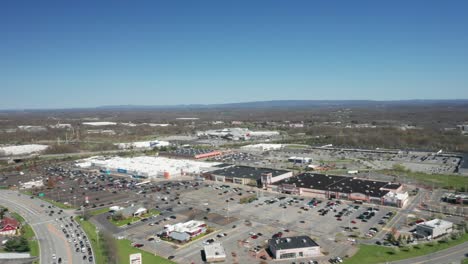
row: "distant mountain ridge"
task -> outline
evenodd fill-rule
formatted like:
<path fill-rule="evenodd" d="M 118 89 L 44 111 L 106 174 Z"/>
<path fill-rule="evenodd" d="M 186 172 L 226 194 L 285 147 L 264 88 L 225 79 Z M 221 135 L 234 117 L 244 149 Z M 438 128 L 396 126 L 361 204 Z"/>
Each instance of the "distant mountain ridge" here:
<path fill-rule="evenodd" d="M 167 105 L 107 105 L 95 107 L 80 107 L 58 108 L 34 108 L 12 109 L 0 109 L 0 112 L 21 112 L 36 111 L 41 112 L 58 110 L 67 112 L 72 111 L 115 110 L 183 110 L 238 109 L 267 109 L 271 108 L 288 109 L 311 108 L 327 108 L 348 107 L 352 108 L 361 107 L 365 108 L 386 107 L 411 106 L 464 106 L 468 107 L 468 99 L 445 99 L 437 100 L 415 99 L 409 100 L 323 100 L 275 100 L 232 103 L 216 104 L 189 104 Z"/>
<path fill-rule="evenodd" d="M 413 100 L 391 100 L 387 101 L 367 100 L 281 100 L 259 101 L 234 103 L 216 104 L 191 104 L 169 105 L 116 105 L 100 106 L 96 109 L 103 109 L 107 110 L 112 109 L 118 110 L 119 109 L 204 109 L 227 108 L 237 108 L 235 109 L 250 108 L 258 109 L 265 108 L 312 108 L 335 107 L 378 107 L 406 105 L 408 106 L 439 105 L 468 105 L 468 99 L 455 99 L 429 100 L 415 99 Z"/>

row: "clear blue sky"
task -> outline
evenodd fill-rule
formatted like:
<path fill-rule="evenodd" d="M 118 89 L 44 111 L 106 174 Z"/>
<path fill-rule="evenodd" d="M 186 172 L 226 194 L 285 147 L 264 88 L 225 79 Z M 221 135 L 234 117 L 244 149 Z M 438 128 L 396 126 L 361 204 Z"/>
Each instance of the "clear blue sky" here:
<path fill-rule="evenodd" d="M 232 102 L 285 99 L 449 99 L 468 98 L 468 1 L 347 1 L 322 0 L 286 1 L 282 0 L 188 1 L 77 1 L 16 0 L 0 2 L 0 109 L 25 108 L 89 107 L 114 104 L 136 104 L 147 105 Z"/>

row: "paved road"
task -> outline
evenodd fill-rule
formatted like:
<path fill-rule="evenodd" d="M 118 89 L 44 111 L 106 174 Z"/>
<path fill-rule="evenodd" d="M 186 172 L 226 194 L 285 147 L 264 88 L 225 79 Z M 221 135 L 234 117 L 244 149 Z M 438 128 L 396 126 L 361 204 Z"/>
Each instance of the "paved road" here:
<path fill-rule="evenodd" d="M 84 260 L 82 252 L 76 253 L 73 241 L 69 242 L 62 231 L 62 226 L 67 223 L 56 219 L 60 217 L 69 219 L 69 215 L 65 212 L 60 215 L 55 214 L 51 216 L 46 212 L 50 204 L 42 200 L 36 198 L 32 199 L 28 196 L 19 193 L 15 191 L 5 190 L 0 190 L 0 203 L 9 208 L 9 210 L 19 213 L 33 229 L 36 233 L 36 237 L 39 243 L 40 253 L 40 264 L 58 263 L 58 258 L 62 258 L 62 263 L 69 264 L 94 264 L 94 260 L 90 262 L 88 259 Z M 56 260 L 51 256 L 54 254 L 56 255 Z M 80 230 L 75 225 L 74 229 Z M 60 209 L 54 208 L 55 212 Z"/>
<path fill-rule="evenodd" d="M 373 244 L 377 241 L 382 240 L 388 232 L 390 232 L 393 227 L 397 229 L 406 222 L 406 217 L 407 219 L 408 214 L 412 214 L 414 209 L 415 209 L 420 202 L 423 196 L 424 196 L 424 192 L 422 189 L 411 201 L 405 208 L 398 211 L 397 212 L 395 216 L 388 222 L 384 229 L 376 235 L 373 239 L 360 241 L 360 242 L 368 244 Z"/>
<path fill-rule="evenodd" d="M 400 261 L 390 262 L 392 264 L 445 264 L 458 263 L 465 258 L 466 254 L 468 254 L 468 242 L 465 243 L 434 253 L 426 255 L 419 257 L 408 259 Z"/>

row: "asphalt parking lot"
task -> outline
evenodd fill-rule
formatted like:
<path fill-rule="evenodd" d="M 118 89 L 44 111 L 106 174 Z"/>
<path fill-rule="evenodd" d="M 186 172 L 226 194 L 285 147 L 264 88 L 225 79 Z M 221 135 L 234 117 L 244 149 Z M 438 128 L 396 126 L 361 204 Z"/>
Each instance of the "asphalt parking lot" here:
<path fill-rule="evenodd" d="M 45 197 L 69 204 L 77 207 L 84 204 L 90 209 L 104 208 L 118 204 L 124 206 L 132 204 L 140 204 L 149 209 L 158 209 L 162 215 L 121 227 L 114 226 L 106 219 L 107 213 L 92 218 L 94 222 L 113 233 L 116 238 L 124 237 L 144 245 L 143 249 L 165 257 L 174 256 L 176 261 L 183 263 L 202 263 L 201 251 L 207 239 L 212 238 L 222 243 L 228 255 L 227 263 L 259 263 L 261 256 L 269 257 L 265 250 L 267 240 L 280 232 L 283 236 L 308 235 L 320 245 L 324 256 L 314 259 L 326 264 L 330 257 L 351 255 L 356 249 L 354 237 L 365 237 L 371 239 L 374 233 L 371 229 L 382 230 L 387 220 L 383 219 L 388 213 L 398 209 L 373 205 L 358 205 L 345 201 L 321 199 L 311 202 L 312 198 L 272 193 L 253 187 L 191 180 L 191 178 L 182 178 L 178 181 L 161 180 L 150 182 L 133 179 L 120 175 L 108 175 L 95 170 L 81 170 L 66 164 L 52 169 L 46 167 L 43 173 L 44 177 L 50 177 L 54 182 L 34 191 L 34 194 L 44 193 Z M 148 241 L 167 225 L 187 221 L 192 219 L 201 220 L 216 230 L 205 237 L 185 245 L 177 245 L 157 239 Z M 258 199 L 242 205 L 240 201 L 253 196 Z M 274 261 L 280 263 L 291 263 L 291 261 Z M 219 233 L 227 235 L 218 237 Z"/>
<path fill-rule="evenodd" d="M 347 239 L 349 235 L 365 236 L 373 226 L 382 229 L 378 222 L 392 209 L 384 207 L 371 206 L 378 209 L 373 217 L 365 222 L 356 218 L 361 214 L 368 211 L 368 207 L 360 204 L 358 209 L 353 209 L 356 205 L 343 202 L 335 207 L 326 215 L 320 215 L 319 210 L 324 209 L 328 200 L 324 200 L 314 208 L 307 206 L 311 198 L 295 197 L 254 191 L 248 187 L 242 188 L 240 192 L 244 195 L 258 194 L 258 200 L 247 204 L 239 204 L 239 191 L 234 192 L 232 187 L 224 187 L 210 183 L 205 185 L 197 190 L 184 191 L 179 195 L 182 202 L 172 213 L 177 217 L 176 221 L 170 219 L 166 222 L 153 226 L 149 226 L 149 222 L 142 226 L 126 229 L 125 234 L 136 242 L 144 244 L 146 249 L 156 254 L 164 256 L 175 256 L 175 260 L 184 263 L 202 263 L 200 252 L 206 239 L 213 238 L 222 243 L 228 255 L 228 262 L 237 263 L 258 263 L 265 247 L 268 239 L 279 232 L 286 236 L 305 234 L 309 235 L 321 245 L 324 256 L 316 259 L 324 263 L 330 258 L 328 251 L 339 256 L 344 256 L 356 249 L 353 243 Z M 187 245 L 174 245 L 164 241 L 156 242 L 147 240 L 149 234 L 155 234 L 162 229 L 161 225 L 186 221 L 194 218 L 200 220 L 204 220 L 211 226 L 215 228 L 216 232 Z M 187 212 L 193 211 L 206 213 L 209 207 L 211 214 L 217 214 L 222 217 L 234 220 L 227 223 L 216 223 L 199 217 L 194 217 Z M 340 222 L 335 215 L 345 208 L 351 208 L 352 205 L 352 211 L 347 215 L 343 215 Z M 283 196 L 287 197 L 273 203 L 266 202 Z M 220 233 L 227 233 L 226 237 L 215 237 Z M 252 236 L 260 232 L 261 236 Z M 277 263 L 290 263 L 290 261 L 281 262 Z M 167 217 L 167 215 L 158 218 Z"/>

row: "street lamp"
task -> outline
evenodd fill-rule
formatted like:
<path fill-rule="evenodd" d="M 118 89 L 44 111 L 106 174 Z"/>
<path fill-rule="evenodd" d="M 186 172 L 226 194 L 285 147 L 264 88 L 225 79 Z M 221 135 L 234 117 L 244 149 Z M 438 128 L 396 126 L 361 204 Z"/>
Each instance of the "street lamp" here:
<path fill-rule="evenodd" d="M 99 230 L 96 226 L 96 232 L 97 240 L 96 238 L 97 242 L 97 250 L 99 250 L 99 239 L 100 241 L 99 236 Z"/>

